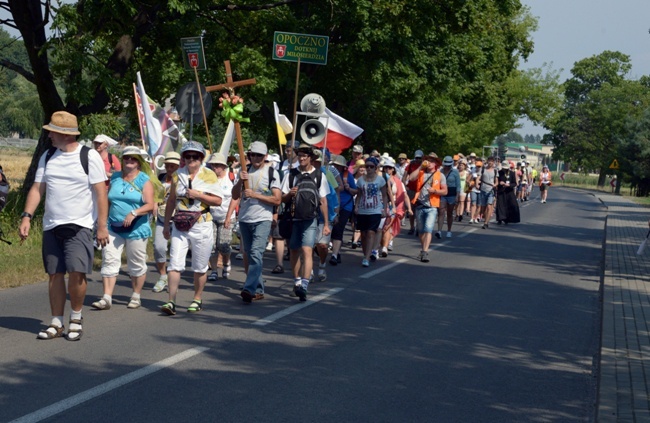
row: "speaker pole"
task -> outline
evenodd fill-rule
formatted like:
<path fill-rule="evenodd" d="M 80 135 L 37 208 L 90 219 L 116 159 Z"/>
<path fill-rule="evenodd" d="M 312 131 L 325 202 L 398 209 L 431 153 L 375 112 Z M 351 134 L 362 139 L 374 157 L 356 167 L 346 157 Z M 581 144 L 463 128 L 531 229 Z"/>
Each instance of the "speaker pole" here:
<path fill-rule="evenodd" d="M 204 123 L 206 132 L 210 154 L 213 154 L 212 147 L 211 139 L 210 137 L 208 124 L 202 96 L 197 67 L 195 65 L 194 70 L 196 79 L 197 89 L 199 96 Z"/>
<path fill-rule="evenodd" d="M 288 164 L 289 170 L 291 170 L 293 155 L 296 154 L 295 149 L 295 137 L 297 125 L 297 120 L 298 114 L 297 116 L 298 98 L 299 83 L 300 71 L 300 57 L 298 57 L 295 87 L 294 103 L 293 116 L 293 128 L 291 142 L 292 152 L 290 157 L 288 157 Z"/>

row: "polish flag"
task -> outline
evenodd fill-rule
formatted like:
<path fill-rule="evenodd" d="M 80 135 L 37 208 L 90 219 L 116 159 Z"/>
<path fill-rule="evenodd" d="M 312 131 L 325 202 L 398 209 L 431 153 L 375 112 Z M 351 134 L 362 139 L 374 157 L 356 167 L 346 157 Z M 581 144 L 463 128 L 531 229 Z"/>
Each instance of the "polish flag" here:
<path fill-rule="evenodd" d="M 363 129 L 339 116 L 326 108 L 325 111 L 329 118 L 329 122 L 324 118 L 319 118 L 324 125 L 327 124 L 327 131 L 326 138 L 315 146 L 322 148 L 326 147 L 331 152 L 335 154 L 340 154 L 345 150 L 351 147 L 353 142 L 363 131 Z"/>

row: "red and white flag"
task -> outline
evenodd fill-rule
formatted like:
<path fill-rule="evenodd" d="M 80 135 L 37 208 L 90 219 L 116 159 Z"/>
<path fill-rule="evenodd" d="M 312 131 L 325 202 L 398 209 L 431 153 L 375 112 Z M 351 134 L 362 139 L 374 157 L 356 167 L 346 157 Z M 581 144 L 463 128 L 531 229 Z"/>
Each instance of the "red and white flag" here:
<path fill-rule="evenodd" d="M 363 129 L 356 125 L 348 121 L 326 108 L 325 111 L 329 118 L 329 122 L 324 118 L 319 118 L 324 125 L 327 123 L 327 134 L 325 140 L 315 145 L 320 148 L 326 147 L 329 151 L 335 154 L 340 154 L 345 150 L 351 147 L 353 142 L 363 131 Z"/>

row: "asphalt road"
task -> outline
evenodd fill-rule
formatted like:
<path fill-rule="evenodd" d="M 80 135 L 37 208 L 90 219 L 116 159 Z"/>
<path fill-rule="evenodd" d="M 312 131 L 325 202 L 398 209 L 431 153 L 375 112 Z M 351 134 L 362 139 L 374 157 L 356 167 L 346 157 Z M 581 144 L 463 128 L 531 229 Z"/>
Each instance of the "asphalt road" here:
<path fill-rule="evenodd" d="M 522 224 L 482 228 L 458 223 L 451 240 L 434 241 L 431 264 L 417 262 L 418 242 L 403 232 L 392 255 L 365 269 L 360 266 L 360 251 L 343 249 L 343 265 L 328 268 L 328 282 L 310 285 L 310 299 L 322 300 L 302 304 L 288 295 L 292 283 L 288 274 L 271 276 L 272 254 L 267 252 L 267 299 L 245 306 L 237 295 L 243 276 L 239 262 L 230 280 L 210 284 L 204 298 L 205 310 L 194 316 L 184 312 L 193 294 L 186 276 L 179 297 L 179 315 L 172 317 L 162 316 L 157 308 L 167 296 L 149 291 L 156 275 L 151 274 L 141 310 L 126 310 L 130 291 L 126 276 L 120 276 L 112 310 L 92 311 L 89 304 L 101 293 L 101 282 L 91 281 L 84 314 L 84 336 L 80 342 L 36 340 L 36 333 L 50 317 L 45 283 L 0 292 L 0 421 L 120 421 L 321 422 L 340 421 L 381 422 L 555 422 L 588 421 L 593 418 L 597 375 L 593 364 L 599 348 L 601 259 L 605 211 L 593 196 L 553 187 L 546 205 L 534 200 L 522 205 Z"/>

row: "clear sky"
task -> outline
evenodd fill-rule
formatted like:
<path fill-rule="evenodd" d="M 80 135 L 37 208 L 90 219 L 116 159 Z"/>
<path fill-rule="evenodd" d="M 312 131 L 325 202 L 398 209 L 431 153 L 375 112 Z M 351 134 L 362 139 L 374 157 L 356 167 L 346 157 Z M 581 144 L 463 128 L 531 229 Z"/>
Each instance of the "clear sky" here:
<path fill-rule="evenodd" d="M 552 68 L 561 72 L 561 83 L 571 76 L 570 71 L 574 63 L 582 59 L 596 55 L 606 50 L 618 51 L 631 56 L 632 70 L 628 76 L 632 79 L 637 79 L 643 75 L 650 75 L 650 0 L 521 0 L 522 4 L 529 7 L 532 15 L 538 18 L 538 30 L 533 34 L 534 52 L 526 63 L 522 63 L 521 68 L 541 67 L 545 63 L 552 64 Z M 543 128 L 536 128 L 526 120 L 523 127 L 516 130 L 521 134 L 544 134 Z"/>

